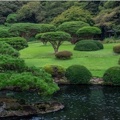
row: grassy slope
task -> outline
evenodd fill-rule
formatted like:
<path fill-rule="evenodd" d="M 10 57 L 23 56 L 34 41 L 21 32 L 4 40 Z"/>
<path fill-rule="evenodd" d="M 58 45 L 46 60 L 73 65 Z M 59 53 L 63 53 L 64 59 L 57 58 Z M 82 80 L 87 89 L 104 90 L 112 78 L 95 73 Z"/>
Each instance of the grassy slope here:
<path fill-rule="evenodd" d="M 55 64 L 60 65 L 66 68 L 71 65 L 76 64 L 84 65 L 85 66 L 92 72 L 93 76 L 97 76 L 102 77 L 103 74 L 106 69 L 113 66 L 117 66 L 118 64 L 118 60 L 120 56 L 120 55 L 114 54 L 112 50 L 113 46 L 117 44 L 113 43 L 115 44 L 104 44 L 104 48 L 103 50 L 88 52 L 79 51 L 75 51 L 73 50 L 74 46 L 69 43 L 65 43 L 60 47 L 59 51 L 62 50 L 68 50 L 72 52 L 73 54 L 73 55 L 72 59 L 68 60 L 59 60 L 55 58 L 53 52 L 54 54 L 53 48 L 49 44 L 46 46 L 45 46 L 40 43 L 29 43 L 29 47 L 25 49 L 20 51 L 21 55 L 21 58 L 23 58 L 27 64 L 27 65 L 31 66 L 35 65 L 34 66 L 40 67 L 44 66 L 48 64 Z"/>

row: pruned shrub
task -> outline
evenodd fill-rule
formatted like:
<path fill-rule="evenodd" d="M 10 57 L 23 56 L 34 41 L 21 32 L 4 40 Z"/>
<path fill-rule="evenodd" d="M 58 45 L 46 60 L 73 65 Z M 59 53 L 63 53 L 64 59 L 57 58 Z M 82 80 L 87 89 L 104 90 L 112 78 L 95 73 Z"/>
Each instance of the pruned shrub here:
<path fill-rule="evenodd" d="M 106 70 L 103 76 L 103 81 L 104 79 L 105 84 L 114 85 L 120 85 L 120 67 L 118 66 L 114 66 L 116 67 L 112 67 Z"/>
<path fill-rule="evenodd" d="M 48 82 L 44 81 L 42 78 L 35 76 L 31 73 L 27 72 L 22 72 L 24 73 L 14 73 L 10 75 L 11 74 L 6 73 L 2 73 L 2 75 L 0 72 L 0 78 L 3 77 L 4 79 L 5 80 L 1 79 L 0 80 L 0 88 L 11 87 L 16 87 L 21 89 L 22 90 L 28 90 L 32 88 L 32 89 L 36 89 L 40 90 L 40 93 L 43 94 L 51 95 L 52 94 L 56 91 L 59 90 L 59 86 L 58 88 L 57 84 L 53 83 L 53 81 L 51 82 L 52 81 Z"/>
<path fill-rule="evenodd" d="M 67 51 L 62 51 L 58 52 L 55 54 L 56 58 L 61 59 L 70 59 L 73 54 L 71 53 L 73 52 Z"/>
<path fill-rule="evenodd" d="M 11 37 L 9 38 L 0 38 L 0 41 L 4 41 L 12 46 L 14 49 L 19 50 L 23 49 L 27 47 L 28 47 L 27 41 L 23 38 L 21 37 Z"/>
<path fill-rule="evenodd" d="M 120 45 L 117 45 L 113 47 L 114 54 L 115 53 L 120 53 Z"/>
<path fill-rule="evenodd" d="M 9 33 L 8 29 L 6 29 L 0 28 L 0 38 L 10 37 L 10 33 Z"/>
<path fill-rule="evenodd" d="M 103 44 L 97 41 L 93 40 L 82 40 L 78 42 L 77 42 L 74 48 L 74 50 L 83 51 L 93 51 L 103 49 Z"/>
<path fill-rule="evenodd" d="M 66 69 L 66 71 L 65 75 L 68 80 L 72 83 L 77 84 L 88 84 L 90 80 L 90 79 L 92 76 L 92 75 L 89 70 L 85 67 L 81 65 L 73 65 L 69 67 Z"/>
<path fill-rule="evenodd" d="M 52 75 L 52 77 L 62 78 L 65 74 L 65 70 L 62 66 L 56 65 L 46 65 L 44 68 L 46 72 Z"/>
<path fill-rule="evenodd" d="M 94 35 L 101 34 L 101 30 L 97 27 L 91 26 L 85 26 L 79 29 L 77 29 L 79 30 L 75 33 L 80 37 L 88 39 L 92 39 Z"/>
<path fill-rule="evenodd" d="M 15 71 L 22 72 L 24 70 L 25 66 L 24 60 L 23 60 L 19 58 L 13 57 L 9 55 L 0 55 L 0 70 L 3 71 Z"/>
<path fill-rule="evenodd" d="M 5 54 L 10 55 L 16 57 L 20 56 L 19 55 L 19 52 L 16 50 L 10 45 L 3 41 L 0 41 L 0 54 Z"/>

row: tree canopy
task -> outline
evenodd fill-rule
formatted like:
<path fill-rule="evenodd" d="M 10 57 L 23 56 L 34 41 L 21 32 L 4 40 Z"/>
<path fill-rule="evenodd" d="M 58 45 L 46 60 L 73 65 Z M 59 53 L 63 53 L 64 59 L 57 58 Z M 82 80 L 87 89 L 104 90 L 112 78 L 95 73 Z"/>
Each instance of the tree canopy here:
<path fill-rule="evenodd" d="M 51 44 L 54 49 L 55 54 L 57 51 L 58 53 L 58 50 L 61 44 L 65 41 L 70 41 L 71 37 L 70 34 L 69 34 L 65 32 L 59 31 L 55 31 L 57 32 L 47 32 L 42 34 L 38 34 L 37 33 L 36 38 L 39 39 L 43 41 L 47 41 L 51 43 Z"/>

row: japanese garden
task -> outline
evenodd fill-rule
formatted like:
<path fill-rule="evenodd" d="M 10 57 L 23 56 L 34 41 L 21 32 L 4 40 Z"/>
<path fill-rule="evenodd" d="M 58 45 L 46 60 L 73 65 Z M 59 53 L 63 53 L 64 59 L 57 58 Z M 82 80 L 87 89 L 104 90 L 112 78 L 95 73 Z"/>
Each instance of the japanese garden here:
<path fill-rule="evenodd" d="M 120 120 L 120 52 L 120 2 L 118 1 L 65 1 L 21 1 L 0 1 L 0 119 L 13 120 L 11 119 L 30 120 L 38 120 L 36 119 L 45 120 Z"/>

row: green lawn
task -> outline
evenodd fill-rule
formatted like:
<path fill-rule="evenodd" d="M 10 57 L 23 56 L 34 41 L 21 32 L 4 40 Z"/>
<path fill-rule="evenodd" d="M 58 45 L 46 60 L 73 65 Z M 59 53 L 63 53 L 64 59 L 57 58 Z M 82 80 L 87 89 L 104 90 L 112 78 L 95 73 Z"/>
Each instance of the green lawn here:
<path fill-rule="evenodd" d="M 76 64 L 84 65 L 85 66 L 92 72 L 93 76 L 97 76 L 102 77 L 103 74 L 105 70 L 109 68 L 110 67 L 119 65 L 118 64 L 118 60 L 120 56 L 120 55 L 114 54 L 112 50 L 113 46 L 117 44 L 117 43 L 108 44 L 104 44 L 104 48 L 103 50 L 87 52 L 79 51 L 74 51 L 73 49 L 74 47 L 75 46 L 67 42 L 60 46 L 60 47 L 59 51 L 64 50 L 68 50 L 72 52 L 73 54 L 73 55 L 72 59 L 68 60 L 60 60 L 56 59 L 53 53 L 54 53 L 52 46 L 49 43 L 47 46 L 40 44 L 42 43 L 35 42 L 31 42 L 30 44 L 29 42 L 29 47 L 20 51 L 21 55 L 21 58 L 23 58 L 28 66 L 34 66 L 41 67 L 49 64 L 53 64 L 60 65 L 66 68 L 71 65 Z"/>

